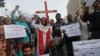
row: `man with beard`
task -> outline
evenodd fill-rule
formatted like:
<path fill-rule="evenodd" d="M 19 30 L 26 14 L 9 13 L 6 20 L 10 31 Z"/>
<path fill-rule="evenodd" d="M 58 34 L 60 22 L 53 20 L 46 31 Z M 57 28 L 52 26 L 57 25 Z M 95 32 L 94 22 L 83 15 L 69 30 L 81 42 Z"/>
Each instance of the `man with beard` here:
<path fill-rule="evenodd" d="M 24 44 L 22 47 L 23 56 L 36 56 L 33 52 L 34 49 L 32 45 L 30 44 Z"/>
<path fill-rule="evenodd" d="M 88 8 L 85 12 L 84 19 L 82 20 L 86 22 L 89 21 L 90 22 L 90 26 L 89 29 L 91 33 L 91 37 L 95 38 L 96 39 L 100 39 L 100 1 L 98 0 L 96 1 L 95 1 L 93 5 L 94 9 L 94 12 L 91 14 L 89 14 L 89 9 L 91 8 Z"/>
<path fill-rule="evenodd" d="M 52 28 L 53 32 L 53 38 L 54 38 L 57 45 L 61 42 L 62 36 L 60 28 L 62 26 L 66 24 L 64 23 L 62 17 L 61 19 L 61 14 L 59 13 L 57 13 L 55 17 L 56 18 L 56 22 L 53 26 Z M 66 56 L 66 50 L 65 45 L 61 48 L 60 49 L 62 50 L 58 50 L 59 56 Z"/>

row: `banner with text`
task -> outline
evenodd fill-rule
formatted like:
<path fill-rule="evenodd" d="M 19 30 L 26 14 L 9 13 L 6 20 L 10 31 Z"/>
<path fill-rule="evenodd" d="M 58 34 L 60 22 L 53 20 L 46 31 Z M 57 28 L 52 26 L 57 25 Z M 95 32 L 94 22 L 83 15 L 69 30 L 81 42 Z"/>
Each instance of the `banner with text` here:
<path fill-rule="evenodd" d="M 79 23 L 73 23 L 75 24 L 71 24 L 59 27 L 62 29 L 60 30 L 66 30 L 68 37 L 76 36 L 80 36 L 81 34 L 80 26 Z"/>
<path fill-rule="evenodd" d="M 74 56 L 100 56 L 100 39 L 96 39 L 98 40 L 91 40 L 81 41 L 73 42 L 73 44 Z"/>
<path fill-rule="evenodd" d="M 97 0 L 84 0 L 85 3 L 86 1 L 86 6 L 90 6 L 94 4 L 93 3 Z"/>
<path fill-rule="evenodd" d="M 4 25 L 5 37 L 5 39 L 15 38 L 19 38 L 27 36 L 26 35 L 26 31 L 24 26 L 16 25 Z"/>
<path fill-rule="evenodd" d="M 43 55 L 39 55 L 42 56 L 51 56 L 49 54 L 45 54 Z"/>

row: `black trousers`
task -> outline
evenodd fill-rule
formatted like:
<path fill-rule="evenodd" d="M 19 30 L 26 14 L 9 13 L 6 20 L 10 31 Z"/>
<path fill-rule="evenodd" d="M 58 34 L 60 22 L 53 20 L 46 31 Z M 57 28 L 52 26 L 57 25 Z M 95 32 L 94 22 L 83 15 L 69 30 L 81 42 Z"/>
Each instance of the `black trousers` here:
<path fill-rule="evenodd" d="M 92 38 L 96 39 L 100 39 L 100 31 L 93 31 L 91 35 Z"/>
<path fill-rule="evenodd" d="M 80 41 L 80 36 L 76 36 L 74 37 L 68 37 L 66 40 L 66 47 L 68 51 L 68 56 L 74 56 L 73 49 L 73 47 L 72 42 L 75 41 Z"/>

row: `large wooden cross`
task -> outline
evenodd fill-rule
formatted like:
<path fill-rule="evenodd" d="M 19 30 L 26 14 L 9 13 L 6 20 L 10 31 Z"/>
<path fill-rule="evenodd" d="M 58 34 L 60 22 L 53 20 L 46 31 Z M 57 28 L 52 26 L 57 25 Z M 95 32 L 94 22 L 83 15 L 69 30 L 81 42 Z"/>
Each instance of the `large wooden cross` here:
<path fill-rule="evenodd" d="M 45 9 L 45 11 L 36 11 L 37 14 L 44 13 L 46 14 L 46 18 L 49 23 L 49 18 L 48 13 L 53 13 L 58 11 L 56 10 L 48 10 L 47 3 L 48 2 L 44 1 Z"/>

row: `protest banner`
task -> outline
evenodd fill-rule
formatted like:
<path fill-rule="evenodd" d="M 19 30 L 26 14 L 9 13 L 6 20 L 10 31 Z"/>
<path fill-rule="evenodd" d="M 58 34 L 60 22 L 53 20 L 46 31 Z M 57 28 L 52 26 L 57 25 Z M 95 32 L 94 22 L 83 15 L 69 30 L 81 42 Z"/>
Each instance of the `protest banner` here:
<path fill-rule="evenodd" d="M 20 12 L 21 14 L 25 19 L 25 21 L 30 22 L 31 22 L 33 17 L 35 16 L 30 14 L 29 14 L 25 12 L 20 11 L 22 12 Z"/>
<path fill-rule="evenodd" d="M 81 34 L 81 30 L 79 29 L 80 27 L 79 23 L 75 23 L 73 24 L 62 26 L 59 28 L 62 30 L 66 30 L 68 37 L 76 36 L 80 36 Z"/>
<path fill-rule="evenodd" d="M 96 39 L 98 40 L 91 40 L 81 41 L 73 42 L 73 44 L 74 56 L 100 56 L 100 39 Z"/>
<path fill-rule="evenodd" d="M 42 56 L 49 56 L 49 54 L 45 54 L 43 55 L 39 55 Z"/>
<path fill-rule="evenodd" d="M 83 1 L 86 2 L 86 6 L 89 6 L 93 4 L 94 2 L 95 1 L 97 0 L 85 0 Z"/>
<path fill-rule="evenodd" d="M 26 35 L 26 31 L 24 27 L 19 25 L 4 25 L 5 37 L 5 39 L 15 38 L 19 38 L 27 36 Z"/>

